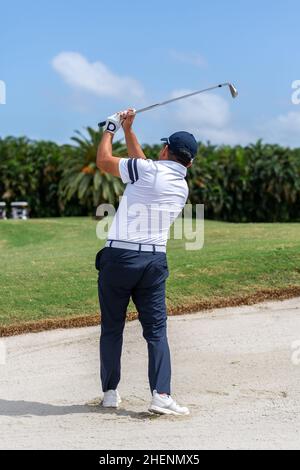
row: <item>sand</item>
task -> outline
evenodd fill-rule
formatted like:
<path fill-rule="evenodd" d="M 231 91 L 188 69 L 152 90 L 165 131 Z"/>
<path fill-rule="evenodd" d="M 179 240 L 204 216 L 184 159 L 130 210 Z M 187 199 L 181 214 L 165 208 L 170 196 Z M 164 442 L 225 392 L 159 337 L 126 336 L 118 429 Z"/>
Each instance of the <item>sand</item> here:
<path fill-rule="evenodd" d="M 0 449 L 229 449 L 300 449 L 300 298 L 278 302 L 270 302 L 247 307 L 229 308 L 169 318 L 169 337 L 173 363 L 173 395 L 179 403 L 189 406 L 192 415 L 183 418 L 151 416 L 147 411 L 150 398 L 147 379 L 147 351 L 139 323 L 135 321 L 126 325 L 123 355 L 123 375 L 119 390 L 124 401 L 118 411 L 104 410 L 98 405 L 101 395 L 98 370 L 98 343 L 99 329 L 95 327 L 67 330 L 59 330 L 0 339 L 3 363 L 3 349 L 6 349 L 6 363 L 0 366 Z"/>

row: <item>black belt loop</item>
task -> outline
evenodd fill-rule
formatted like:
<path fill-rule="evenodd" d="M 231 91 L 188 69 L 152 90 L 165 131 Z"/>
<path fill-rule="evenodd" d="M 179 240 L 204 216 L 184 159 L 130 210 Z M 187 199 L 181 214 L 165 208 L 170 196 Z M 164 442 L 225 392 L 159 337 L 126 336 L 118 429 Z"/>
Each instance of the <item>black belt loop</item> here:
<path fill-rule="evenodd" d="M 157 246 L 153 245 L 153 254 L 156 254 L 156 247 Z"/>
<path fill-rule="evenodd" d="M 112 248 L 113 241 L 110 241 L 110 248 Z"/>
<path fill-rule="evenodd" d="M 142 249 L 142 244 L 139 244 L 139 253 L 141 253 Z"/>

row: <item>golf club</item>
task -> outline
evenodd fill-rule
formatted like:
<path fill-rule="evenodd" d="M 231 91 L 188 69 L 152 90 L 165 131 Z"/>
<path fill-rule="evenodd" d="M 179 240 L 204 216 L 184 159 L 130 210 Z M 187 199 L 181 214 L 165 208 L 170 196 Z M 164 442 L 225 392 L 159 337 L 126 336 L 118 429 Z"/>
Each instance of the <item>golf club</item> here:
<path fill-rule="evenodd" d="M 232 98 L 236 98 L 238 96 L 238 92 L 236 88 L 232 83 L 227 82 L 222 84 L 217 85 L 201 90 L 197 91 L 178 97 L 170 99 L 169 100 L 158 103 L 136 110 L 136 114 L 148 111 L 153 109 L 157 107 L 163 106 L 173 102 L 177 101 L 197 95 L 206 92 L 211 91 L 215 89 L 220 88 L 227 86 L 229 87 L 230 92 L 232 96 Z M 97 124 L 100 128 L 105 126 L 106 121 L 104 121 Z"/>

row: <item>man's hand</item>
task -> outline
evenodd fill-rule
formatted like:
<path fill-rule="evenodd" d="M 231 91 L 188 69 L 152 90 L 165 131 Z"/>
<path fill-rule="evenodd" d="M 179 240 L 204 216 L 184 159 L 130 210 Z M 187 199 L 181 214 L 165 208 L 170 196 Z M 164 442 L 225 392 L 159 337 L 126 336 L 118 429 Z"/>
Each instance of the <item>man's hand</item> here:
<path fill-rule="evenodd" d="M 134 120 L 136 115 L 136 110 L 133 108 L 131 108 L 126 111 L 122 112 L 121 115 L 122 126 L 125 133 L 131 131 Z"/>
<path fill-rule="evenodd" d="M 122 119 L 124 119 L 121 117 L 123 113 L 120 113 L 120 112 L 108 117 L 104 128 L 104 132 L 107 131 L 114 135 L 120 128 L 122 123 Z"/>

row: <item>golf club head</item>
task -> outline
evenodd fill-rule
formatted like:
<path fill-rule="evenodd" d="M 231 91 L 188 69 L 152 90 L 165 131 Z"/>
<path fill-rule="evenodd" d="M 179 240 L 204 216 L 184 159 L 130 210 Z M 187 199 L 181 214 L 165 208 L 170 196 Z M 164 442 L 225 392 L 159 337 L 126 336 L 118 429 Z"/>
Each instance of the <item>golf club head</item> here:
<path fill-rule="evenodd" d="M 236 88 L 233 84 L 229 83 L 231 84 L 228 84 L 232 97 L 235 98 L 238 96 L 238 92 Z"/>

